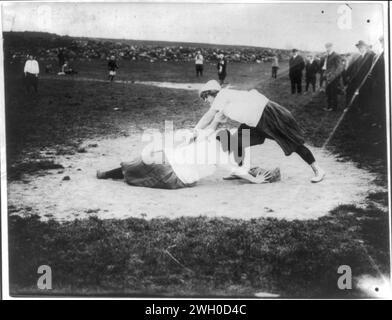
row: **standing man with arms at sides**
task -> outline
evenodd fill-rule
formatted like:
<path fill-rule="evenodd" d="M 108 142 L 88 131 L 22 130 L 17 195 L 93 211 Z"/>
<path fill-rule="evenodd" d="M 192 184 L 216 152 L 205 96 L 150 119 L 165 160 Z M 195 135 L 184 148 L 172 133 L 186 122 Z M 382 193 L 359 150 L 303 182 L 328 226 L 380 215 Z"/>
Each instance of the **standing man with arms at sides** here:
<path fill-rule="evenodd" d="M 277 56 L 274 56 L 272 59 L 272 75 L 271 75 L 273 79 L 276 79 L 277 78 L 277 74 L 279 67 L 279 60 Z"/>
<path fill-rule="evenodd" d="M 319 60 L 319 71 L 320 75 L 319 82 L 319 91 L 321 92 L 325 92 L 324 84 L 325 82 L 325 73 L 326 69 L 325 62 L 325 57 L 321 57 Z"/>
<path fill-rule="evenodd" d="M 220 81 L 220 85 L 223 85 L 227 74 L 226 72 L 227 66 L 227 60 L 225 59 L 223 54 L 220 54 L 218 58 L 219 58 L 217 66 L 218 72 L 218 77 Z"/>
<path fill-rule="evenodd" d="M 384 39 L 382 35 L 379 39 L 381 47 L 381 52 L 377 55 L 374 56 L 373 63 L 374 65 L 370 75 L 369 80 L 371 82 L 372 98 L 373 96 L 372 103 L 375 109 L 373 114 L 374 114 L 375 123 L 374 124 L 385 130 L 386 124 L 386 106 L 385 83 L 385 72 L 384 49 Z"/>
<path fill-rule="evenodd" d="M 25 79 L 26 89 L 29 94 L 30 90 L 30 87 L 33 87 L 35 92 L 37 93 L 38 91 L 38 84 L 39 66 L 38 62 L 34 59 L 33 55 L 29 55 L 24 67 L 24 71 Z"/>
<path fill-rule="evenodd" d="M 303 57 L 298 54 L 298 50 L 293 48 L 292 52 L 292 56 L 289 61 L 289 75 L 291 83 L 291 93 L 294 94 L 296 93 L 301 94 L 302 92 L 302 74 L 303 70 L 305 67 L 305 63 Z"/>
<path fill-rule="evenodd" d="M 63 48 L 60 48 L 57 56 L 58 58 L 59 69 L 60 71 L 58 72 L 63 72 L 63 66 L 65 63 L 65 57 Z"/>
<path fill-rule="evenodd" d="M 113 81 L 116 74 L 116 70 L 118 69 L 118 66 L 114 55 L 112 55 L 108 63 L 109 76 L 108 76 L 110 81 L 112 82 Z"/>
<path fill-rule="evenodd" d="M 355 106 L 359 107 L 360 111 L 365 112 L 370 111 L 369 104 L 370 98 L 372 97 L 370 81 L 365 81 L 372 66 L 375 54 L 364 41 L 360 40 L 356 45 L 359 52 L 359 56 L 353 63 L 348 81 L 346 101 L 347 107 L 354 95 L 358 95 L 357 96 L 354 101 Z"/>
<path fill-rule="evenodd" d="M 292 115 L 289 110 L 270 100 L 255 89 L 249 91 L 228 89 L 226 88 L 222 89 L 218 82 L 214 80 L 210 80 L 204 85 L 200 91 L 200 97 L 210 105 L 210 109 L 204 114 L 195 127 L 192 138 L 197 137 L 199 131 L 210 127 L 213 123 L 218 122 L 222 123 L 230 119 L 242 123 L 233 136 L 228 131 L 228 140 L 235 142 L 227 144 L 238 150 L 230 150 L 233 154 L 235 160 L 240 166 L 244 165 L 245 149 L 251 146 L 263 144 L 266 138 L 276 141 L 284 152 L 286 156 L 296 153 L 310 166 L 314 173 L 314 177 L 310 181 L 316 183 L 322 181 L 325 176 L 324 170 L 319 167 L 312 153 L 304 144 L 304 139 L 302 130 Z M 242 141 L 243 129 L 249 130 L 249 141 Z M 231 179 L 230 175 L 227 179 Z"/>
<path fill-rule="evenodd" d="M 318 62 L 314 59 L 313 55 L 309 55 L 307 61 L 305 69 L 306 90 L 307 93 L 310 85 L 312 85 L 313 91 L 314 93 L 316 89 L 316 75 L 319 69 Z"/>
<path fill-rule="evenodd" d="M 203 68 L 204 58 L 200 51 L 198 51 L 195 58 L 195 62 L 196 74 L 197 77 L 202 76 L 203 76 Z"/>
<path fill-rule="evenodd" d="M 327 100 L 327 108 L 323 109 L 326 111 L 337 111 L 338 104 L 339 82 L 341 78 L 342 66 L 341 59 L 339 55 L 333 51 L 333 43 L 326 43 L 325 47 L 326 49 L 326 55 L 324 59 L 324 63 L 323 67 L 325 70 L 326 90 Z"/>

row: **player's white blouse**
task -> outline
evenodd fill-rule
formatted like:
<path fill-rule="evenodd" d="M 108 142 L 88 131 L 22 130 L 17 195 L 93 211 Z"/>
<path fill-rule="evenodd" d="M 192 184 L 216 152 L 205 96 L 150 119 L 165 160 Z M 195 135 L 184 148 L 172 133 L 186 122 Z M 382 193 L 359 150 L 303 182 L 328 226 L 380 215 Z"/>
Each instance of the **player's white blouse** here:
<path fill-rule="evenodd" d="M 221 145 L 216 139 L 214 133 L 208 138 L 199 138 L 194 142 L 187 145 L 165 150 L 165 154 L 167 159 L 177 176 L 182 182 L 190 184 L 198 181 L 201 179 L 214 174 L 218 166 L 228 171 L 232 171 L 234 167 L 239 170 L 238 166 L 230 155 L 222 150 Z"/>
<path fill-rule="evenodd" d="M 246 124 L 252 127 L 256 127 L 261 117 L 265 107 L 269 100 L 269 99 L 254 89 L 249 91 L 228 89 L 222 89 L 217 95 L 212 104 L 211 108 L 222 112 L 227 117 L 235 121 Z"/>

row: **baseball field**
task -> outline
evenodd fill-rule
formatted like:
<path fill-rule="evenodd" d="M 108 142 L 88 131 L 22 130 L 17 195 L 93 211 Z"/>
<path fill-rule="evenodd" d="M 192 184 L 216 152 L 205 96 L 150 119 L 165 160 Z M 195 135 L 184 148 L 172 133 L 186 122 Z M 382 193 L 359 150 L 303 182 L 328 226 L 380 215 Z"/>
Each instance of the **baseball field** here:
<path fill-rule="evenodd" d="M 148 130 L 164 130 L 165 121 L 172 121 L 175 129 L 192 128 L 208 107 L 199 99 L 197 89 L 205 81 L 217 78 L 215 64 L 206 64 L 203 78 L 196 78 L 192 62 L 121 62 L 118 75 L 113 83 L 107 82 L 106 61 L 88 60 L 74 63 L 77 74 L 69 77 L 43 73 L 39 80 L 39 93 L 30 95 L 23 90 L 23 64 L 5 64 L 7 162 L 11 293 L 15 295 L 43 292 L 36 288 L 37 265 L 50 265 L 53 273 L 53 289 L 47 294 L 150 296 L 339 297 L 365 297 L 380 294 L 383 277 L 389 274 L 389 253 L 386 134 L 349 111 L 327 146 L 323 147 L 342 113 L 344 96 L 340 97 L 341 109 L 337 112 L 325 113 L 325 95 L 321 92 L 291 96 L 286 63 L 282 63 L 278 79 L 271 79 L 269 63 L 231 63 L 228 68 L 227 86 L 240 89 L 257 89 L 269 98 L 288 108 L 305 130 L 308 145 L 327 174 L 325 181 L 318 184 L 310 184 L 311 171 L 296 154 L 287 158 L 273 140 L 251 148 L 251 163 L 264 168 L 280 167 L 282 175 L 281 181 L 269 184 L 253 185 L 237 181 L 223 181 L 221 172 L 200 182 L 196 187 L 179 190 L 163 190 L 132 187 L 118 181 L 96 180 L 96 169 L 111 169 L 139 154 L 143 147 L 142 134 Z M 340 290 L 337 285 L 340 265 L 350 265 L 355 280 L 353 290 Z M 239 124 L 231 122 L 226 127 L 233 128 Z"/>

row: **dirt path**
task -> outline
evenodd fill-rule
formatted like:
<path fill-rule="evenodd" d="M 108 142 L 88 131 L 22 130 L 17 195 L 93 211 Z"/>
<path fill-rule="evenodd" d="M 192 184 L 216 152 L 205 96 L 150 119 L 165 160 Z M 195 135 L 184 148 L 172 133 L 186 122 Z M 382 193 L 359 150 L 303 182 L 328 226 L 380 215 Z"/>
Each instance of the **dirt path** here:
<path fill-rule="evenodd" d="M 137 81 L 125 80 L 114 80 L 113 83 L 118 84 L 138 84 L 142 85 L 153 86 L 162 88 L 175 89 L 187 90 L 196 91 L 200 90 L 204 83 L 183 83 L 169 82 L 147 81 L 141 81 L 135 80 Z M 40 79 L 56 80 L 73 81 L 80 81 L 95 82 L 108 83 L 108 80 L 93 78 L 73 76 L 44 76 Z M 224 86 L 228 88 L 247 89 L 254 88 L 257 82 L 256 81 L 250 82 L 248 81 L 246 84 L 238 85 L 225 84 Z"/>
<path fill-rule="evenodd" d="M 64 170 L 51 170 L 40 176 L 26 176 L 24 181 L 11 182 L 8 186 L 9 204 L 18 208 L 21 204 L 31 208 L 44 218 L 52 217 L 59 220 L 69 220 L 94 215 L 105 218 L 146 217 L 144 218 L 191 216 L 205 215 L 211 217 L 222 216 L 245 219 L 261 217 L 270 217 L 290 219 L 313 219 L 326 214 L 332 209 L 341 204 L 352 204 L 361 205 L 370 190 L 381 190 L 371 182 L 375 177 L 367 171 L 356 168 L 353 163 L 337 161 L 334 156 L 320 149 L 312 148 L 316 158 L 328 174 L 326 180 L 318 184 L 310 184 L 311 171 L 296 154 L 286 158 L 278 146 L 272 141 L 266 141 L 265 145 L 253 147 L 251 152 L 252 162 L 265 168 L 281 167 L 282 181 L 276 183 L 261 185 L 246 184 L 239 181 L 222 181 L 223 172 L 217 171 L 215 175 L 202 181 L 194 188 L 175 190 L 161 190 L 127 186 L 123 181 L 97 180 L 95 176 L 96 169 L 111 169 L 118 166 L 120 162 L 130 160 L 134 155 L 138 155 L 143 146 L 140 134 L 133 134 L 128 137 L 95 141 L 85 141 L 86 146 L 93 143 L 99 146 L 87 148 L 87 153 L 81 153 L 71 156 L 57 156 L 53 159 L 64 166 Z M 64 176 L 69 176 L 70 180 L 62 181 Z"/>

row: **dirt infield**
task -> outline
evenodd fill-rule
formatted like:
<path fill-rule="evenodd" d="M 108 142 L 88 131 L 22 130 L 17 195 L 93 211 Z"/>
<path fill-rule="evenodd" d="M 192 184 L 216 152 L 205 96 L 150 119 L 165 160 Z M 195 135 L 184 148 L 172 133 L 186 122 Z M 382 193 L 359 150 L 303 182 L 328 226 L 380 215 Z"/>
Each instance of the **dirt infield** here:
<path fill-rule="evenodd" d="M 221 179 L 225 172 L 217 171 L 215 175 L 203 180 L 196 187 L 179 190 L 162 190 L 128 186 L 124 182 L 108 180 L 96 180 L 95 173 L 97 169 L 109 170 L 118 166 L 121 161 L 127 161 L 138 155 L 143 146 L 140 134 L 132 134 L 128 137 L 95 141 L 85 141 L 85 146 L 97 144 L 97 147 L 86 147 L 86 153 L 78 153 L 72 156 L 57 156 L 51 159 L 64 166 L 63 170 L 50 170 L 48 174 L 33 177 L 25 176 L 23 181 L 16 181 L 9 184 L 8 191 L 12 196 L 8 204 L 17 206 L 21 203 L 31 208 L 44 218 L 54 218 L 60 221 L 96 215 L 101 218 L 116 218 L 141 217 L 145 218 L 191 216 L 204 215 L 210 217 L 224 216 L 237 219 L 246 219 L 262 217 L 271 217 L 289 219 L 314 219 L 327 214 L 332 209 L 341 204 L 352 204 L 361 205 L 370 191 L 380 191 L 381 187 L 372 184 L 374 175 L 364 170 L 356 168 L 351 162 L 340 162 L 332 155 L 318 148 L 312 148 L 316 158 L 327 173 L 326 180 L 318 184 L 312 184 L 309 180 L 313 174 L 310 169 L 296 154 L 286 158 L 276 142 L 266 140 L 265 145 L 252 147 L 251 151 L 252 163 L 266 168 L 281 167 L 282 181 L 270 184 L 254 185 L 236 181 L 225 181 Z M 71 179 L 63 180 L 67 176 Z"/>

